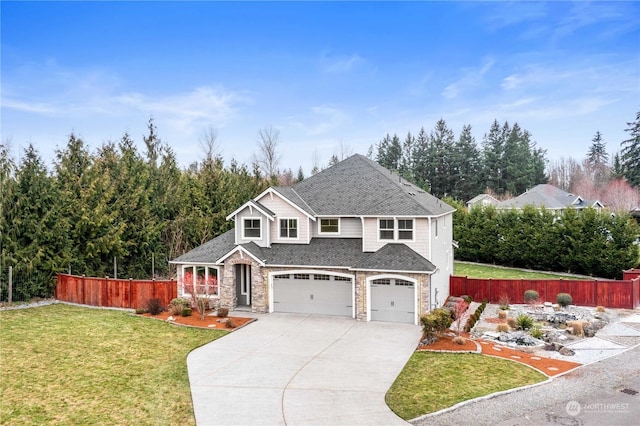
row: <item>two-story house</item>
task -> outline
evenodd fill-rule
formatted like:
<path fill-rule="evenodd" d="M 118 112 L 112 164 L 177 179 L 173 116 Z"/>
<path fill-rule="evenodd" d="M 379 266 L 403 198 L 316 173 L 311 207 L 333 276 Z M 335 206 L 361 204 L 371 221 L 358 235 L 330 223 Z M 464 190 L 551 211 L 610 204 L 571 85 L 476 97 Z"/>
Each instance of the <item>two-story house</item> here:
<path fill-rule="evenodd" d="M 528 205 L 538 208 L 544 208 L 553 212 L 559 215 L 565 210 L 571 208 L 581 210 L 588 208 L 592 208 L 599 210 L 604 208 L 603 204 L 597 200 L 588 200 L 578 195 L 567 192 L 550 184 L 539 184 L 516 197 L 495 204 L 498 210 L 504 210 L 515 209 L 519 210 Z"/>
<path fill-rule="evenodd" d="M 271 187 L 230 214 L 227 219 L 236 222 L 233 229 L 184 254 L 171 262 L 176 265 L 180 294 L 184 294 L 184 282 L 199 288 L 213 283 L 209 291 L 215 304 L 232 309 L 250 309 L 256 312 L 291 312 L 348 316 L 356 319 L 417 323 L 420 315 L 442 304 L 449 294 L 449 277 L 453 272 L 452 219 L 454 208 L 362 155 L 357 154 L 290 187 Z"/>

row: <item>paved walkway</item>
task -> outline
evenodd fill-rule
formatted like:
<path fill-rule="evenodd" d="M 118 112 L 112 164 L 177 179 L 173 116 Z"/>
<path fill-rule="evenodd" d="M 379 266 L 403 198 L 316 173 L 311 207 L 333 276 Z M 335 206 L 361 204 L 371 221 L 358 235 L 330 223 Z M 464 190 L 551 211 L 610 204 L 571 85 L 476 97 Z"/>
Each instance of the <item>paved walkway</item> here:
<path fill-rule="evenodd" d="M 343 425 L 407 425 L 404 421 L 390 411 L 384 400 L 385 394 L 415 349 L 421 333 L 418 326 L 404 324 L 375 322 L 360 322 L 347 318 L 276 313 L 257 316 L 259 321 L 193 351 L 188 357 L 187 363 L 197 425 L 316 425 L 320 424 Z"/>

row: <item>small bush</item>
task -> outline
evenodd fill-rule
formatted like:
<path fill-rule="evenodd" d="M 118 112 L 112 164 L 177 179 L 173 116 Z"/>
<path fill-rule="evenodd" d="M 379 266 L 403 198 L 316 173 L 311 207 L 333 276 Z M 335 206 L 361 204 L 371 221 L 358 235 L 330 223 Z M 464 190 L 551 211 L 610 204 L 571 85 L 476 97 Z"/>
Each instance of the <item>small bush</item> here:
<path fill-rule="evenodd" d="M 172 315 L 177 316 L 181 315 L 183 308 L 183 306 L 170 304 L 169 307 L 169 311 L 171 314 Z"/>
<path fill-rule="evenodd" d="M 566 293 L 558 293 L 556 299 L 557 302 L 560 306 L 565 307 L 571 304 L 572 302 L 572 297 L 570 294 Z"/>
<path fill-rule="evenodd" d="M 223 318 L 227 317 L 229 312 L 228 308 L 225 308 L 221 307 L 217 309 L 216 314 L 218 317 Z"/>
<path fill-rule="evenodd" d="M 468 295 L 464 295 L 463 297 L 462 295 L 462 299 L 469 304 L 473 301 L 473 298 L 472 297 Z"/>
<path fill-rule="evenodd" d="M 157 315 L 164 311 L 166 309 L 165 308 L 162 304 L 161 300 L 157 298 L 152 298 L 147 300 L 146 305 L 146 309 L 149 314 L 153 315 Z"/>
<path fill-rule="evenodd" d="M 180 315 L 184 317 L 187 317 L 192 315 L 192 308 L 190 307 L 184 307 L 181 311 Z"/>
<path fill-rule="evenodd" d="M 148 311 L 144 308 L 140 307 L 135 309 L 135 313 L 139 315 L 142 314 L 146 313 Z"/>
<path fill-rule="evenodd" d="M 498 312 L 498 318 L 502 319 L 506 319 L 508 314 L 506 310 L 501 310 L 499 311 Z"/>
<path fill-rule="evenodd" d="M 540 327 L 534 326 L 530 331 L 531 336 L 537 339 L 542 339 L 542 338 L 544 335 L 544 333 Z"/>
<path fill-rule="evenodd" d="M 507 324 L 510 328 L 514 328 L 515 329 L 517 325 L 516 320 L 516 318 L 512 317 L 508 317 L 507 320 Z"/>
<path fill-rule="evenodd" d="M 601 313 L 605 312 L 605 307 L 603 306 L 597 306 L 596 308 L 596 312 L 600 312 Z"/>
<path fill-rule="evenodd" d="M 463 337 L 459 336 L 455 336 L 452 340 L 453 342 L 457 344 L 462 345 L 465 343 L 465 339 Z"/>
<path fill-rule="evenodd" d="M 226 328 L 232 329 L 237 327 L 237 326 L 233 320 L 232 318 L 228 318 L 225 324 Z"/>
<path fill-rule="evenodd" d="M 453 321 L 449 309 L 439 308 L 433 310 L 426 314 L 421 316 L 420 321 L 422 325 L 424 335 L 426 338 L 439 337 L 446 329 L 450 327 Z"/>
<path fill-rule="evenodd" d="M 497 324 L 496 329 L 497 332 L 508 332 L 510 328 L 508 324 L 504 323 L 500 323 L 502 324 Z"/>
<path fill-rule="evenodd" d="M 534 323 L 534 322 L 533 318 L 528 315 L 524 314 L 520 314 L 516 319 L 516 324 L 518 329 L 523 330 L 528 330 L 532 328 Z"/>
<path fill-rule="evenodd" d="M 574 320 L 576 321 L 567 321 L 567 325 L 568 327 L 572 327 L 573 331 L 573 334 L 577 336 L 583 336 L 584 334 L 584 324 L 585 322 L 578 320 Z"/>
<path fill-rule="evenodd" d="M 510 300 L 508 296 L 506 294 L 502 294 L 500 298 L 498 303 L 501 310 L 505 310 L 505 311 L 509 309 Z"/>
<path fill-rule="evenodd" d="M 529 289 L 531 290 L 526 290 L 524 294 L 524 299 L 525 303 L 529 303 L 528 304 L 537 302 L 539 299 L 539 294 L 537 291 L 533 290 Z"/>

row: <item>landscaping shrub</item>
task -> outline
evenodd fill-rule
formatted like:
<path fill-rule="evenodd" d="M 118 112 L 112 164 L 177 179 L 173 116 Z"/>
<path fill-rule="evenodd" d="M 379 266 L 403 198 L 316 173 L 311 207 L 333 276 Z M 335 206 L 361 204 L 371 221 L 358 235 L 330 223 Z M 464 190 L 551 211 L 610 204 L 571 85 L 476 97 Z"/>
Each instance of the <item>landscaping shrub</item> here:
<path fill-rule="evenodd" d="M 464 295 L 463 297 L 462 295 L 462 299 L 463 299 L 468 303 L 466 304 L 470 304 L 473 300 L 473 298 L 472 297 L 468 295 Z"/>
<path fill-rule="evenodd" d="M 605 307 L 603 306 L 597 306 L 596 308 L 596 312 L 600 312 L 601 313 L 605 312 Z"/>
<path fill-rule="evenodd" d="M 182 315 L 183 309 L 187 308 L 191 309 L 191 303 L 188 299 L 182 298 L 175 298 L 170 301 L 169 310 L 173 316 L 177 316 Z"/>
<path fill-rule="evenodd" d="M 226 308 L 221 307 L 217 309 L 216 314 L 219 317 L 224 318 L 228 316 L 229 310 Z"/>
<path fill-rule="evenodd" d="M 558 293 L 556 299 L 557 303 L 562 307 L 566 307 L 572 303 L 572 297 L 570 294 L 566 293 Z"/>
<path fill-rule="evenodd" d="M 237 327 L 237 326 L 233 320 L 232 318 L 228 318 L 225 324 L 226 328 L 228 328 L 232 329 Z"/>
<path fill-rule="evenodd" d="M 143 314 L 147 312 L 148 311 L 144 308 L 143 308 L 140 307 L 135 309 L 135 313 L 141 315 L 139 314 Z"/>
<path fill-rule="evenodd" d="M 524 294 L 524 302 L 528 304 L 537 302 L 539 299 L 539 294 L 537 291 L 533 290 L 529 289 L 531 290 L 526 290 Z"/>
<path fill-rule="evenodd" d="M 164 311 L 165 311 L 165 307 L 163 305 L 161 300 L 157 298 L 152 298 L 147 300 L 146 305 L 146 309 L 149 314 L 153 315 L 157 315 Z"/>
<path fill-rule="evenodd" d="M 457 344 L 462 345 L 465 343 L 465 339 L 463 337 L 459 336 L 455 336 L 452 340 L 453 342 Z"/>
<path fill-rule="evenodd" d="M 567 321 L 567 326 L 572 328 L 573 330 L 573 334 L 577 336 L 583 336 L 584 334 L 584 326 L 585 322 L 580 320 L 577 320 L 573 321 Z"/>
<path fill-rule="evenodd" d="M 507 324 L 510 328 L 514 328 L 515 329 L 517 327 L 516 318 L 512 317 L 508 317 L 507 320 Z"/>
<path fill-rule="evenodd" d="M 504 294 L 500 296 L 499 303 L 499 308 L 504 311 L 508 310 L 509 308 L 510 301 L 509 297 L 505 294 Z"/>
<path fill-rule="evenodd" d="M 534 323 L 534 322 L 533 318 L 526 314 L 520 314 L 516 319 L 516 324 L 518 329 L 523 330 L 528 330 L 532 328 Z"/>
<path fill-rule="evenodd" d="M 190 307 L 184 307 L 181 312 L 180 315 L 184 317 L 187 317 L 192 315 L 192 308 Z"/>
<path fill-rule="evenodd" d="M 508 314 L 506 310 L 501 310 L 499 311 L 498 312 L 498 318 L 502 319 L 506 319 Z"/>
<path fill-rule="evenodd" d="M 540 327 L 534 326 L 530 331 L 531 336 L 537 339 L 542 339 L 542 338 L 544 335 L 544 333 Z"/>
<path fill-rule="evenodd" d="M 502 324 L 497 324 L 496 329 L 497 332 L 508 332 L 510 328 L 508 324 L 504 323 L 500 323 Z"/>
<path fill-rule="evenodd" d="M 426 314 L 421 316 L 420 321 L 422 325 L 424 336 L 427 338 L 439 337 L 446 329 L 450 327 L 453 321 L 449 310 L 442 308 L 437 308 Z"/>

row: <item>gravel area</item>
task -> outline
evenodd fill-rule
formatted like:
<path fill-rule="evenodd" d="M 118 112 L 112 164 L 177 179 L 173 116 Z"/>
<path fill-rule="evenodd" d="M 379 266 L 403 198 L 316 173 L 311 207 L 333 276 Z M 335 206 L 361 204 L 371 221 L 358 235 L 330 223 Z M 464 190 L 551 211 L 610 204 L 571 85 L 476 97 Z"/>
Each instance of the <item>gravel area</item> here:
<path fill-rule="evenodd" d="M 456 424 L 493 425 L 499 424 L 512 425 L 538 424 L 543 422 L 549 424 L 595 424 L 582 415 L 569 416 L 564 408 L 569 401 L 577 401 L 581 404 L 597 403 L 601 401 L 610 400 L 627 404 L 627 410 L 608 414 L 608 424 L 632 424 L 638 420 L 636 407 L 640 406 L 640 394 L 633 396 L 620 392 L 624 389 L 632 389 L 640 391 L 640 345 L 619 355 L 585 366 L 543 384 L 498 395 L 490 398 L 469 403 L 451 411 L 440 414 L 430 415 L 410 421 L 416 426 L 429 425 L 451 425 Z"/>

